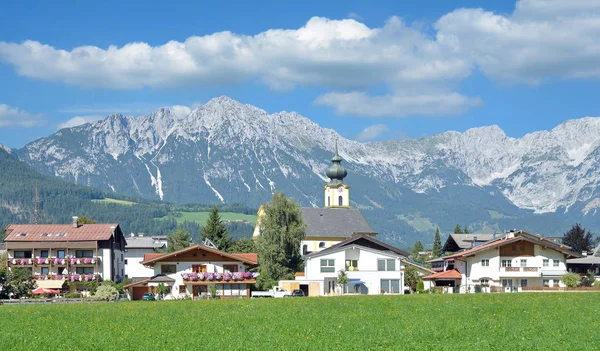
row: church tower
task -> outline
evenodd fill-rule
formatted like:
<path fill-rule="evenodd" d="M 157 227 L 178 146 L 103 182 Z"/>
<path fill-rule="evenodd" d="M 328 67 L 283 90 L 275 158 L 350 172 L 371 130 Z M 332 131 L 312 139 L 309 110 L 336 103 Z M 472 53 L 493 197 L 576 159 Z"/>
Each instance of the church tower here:
<path fill-rule="evenodd" d="M 350 208 L 349 191 L 349 186 L 343 183 L 343 179 L 347 176 L 347 172 L 341 164 L 342 158 L 338 155 L 337 139 L 335 145 L 335 154 L 332 160 L 332 164 L 325 174 L 331 179 L 324 187 L 324 192 L 325 208 Z"/>

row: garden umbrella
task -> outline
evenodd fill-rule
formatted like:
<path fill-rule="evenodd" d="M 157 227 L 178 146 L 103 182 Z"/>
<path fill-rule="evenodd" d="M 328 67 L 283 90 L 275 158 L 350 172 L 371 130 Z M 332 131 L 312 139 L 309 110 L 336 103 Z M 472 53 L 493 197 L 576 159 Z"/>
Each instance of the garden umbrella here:
<path fill-rule="evenodd" d="M 44 288 L 40 287 L 32 291 L 32 294 L 58 294 L 61 292 L 59 291 L 54 289 Z"/>

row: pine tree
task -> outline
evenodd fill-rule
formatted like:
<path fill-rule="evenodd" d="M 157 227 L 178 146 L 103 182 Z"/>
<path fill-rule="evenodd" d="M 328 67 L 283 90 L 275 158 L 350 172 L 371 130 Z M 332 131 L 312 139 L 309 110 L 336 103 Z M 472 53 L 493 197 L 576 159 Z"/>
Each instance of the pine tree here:
<path fill-rule="evenodd" d="M 460 225 L 458 224 L 456 224 L 456 225 L 453 232 L 455 234 L 463 234 L 463 231 Z"/>
<path fill-rule="evenodd" d="M 168 244 L 167 247 L 167 251 L 170 252 L 176 251 L 188 247 L 191 241 L 191 236 L 189 232 L 182 227 L 178 227 L 174 232 L 167 236 L 167 240 Z"/>
<path fill-rule="evenodd" d="M 259 276 L 256 284 L 263 289 L 270 288 L 282 279 L 293 279 L 295 272 L 301 269 L 302 264 L 300 250 L 300 244 L 305 234 L 305 226 L 302 218 L 300 206 L 280 192 L 273 195 L 271 202 L 263 205 L 264 214 L 259 219 L 259 225 L 260 235 L 256 241 L 256 245 L 259 262 Z"/>
<path fill-rule="evenodd" d="M 469 234 L 470 232 L 467 225 L 465 225 L 463 230 L 462 233 L 465 234 Z"/>
<path fill-rule="evenodd" d="M 436 227 L 435 235 L 434 238 L 434 242 L 432 250 L 432 254 L 433 258 L 437 258 L 442 256 L 442 247 L 440 234 L 439 227 Z"/>
<path fill-rule="evenodd" d="M 421 241 L 416 241 L 411 251 L 411 256 L 410 258 L 416 261 L 420 262 L 424 262 L 425 258 L 424 256 L 419 253 L 424 251 L 424 247 Z"/>
<path fill-rule="evenodd" d="M 591 251 L 594 247 L 597 241 L 593 239 L 593 234 L 589 231 L 586 232 L 585 228 L 582 228 L 580 224 L 578 222 L 572 226 L 570 230 L 564 233 L 563 239 L 563 243 L 571 247 L 573 251 L 578 253 Z"/>
<path fill-rule="evenodd" d="M 210 240 L 216 245 L 218 249 L 223 251 L 227 251 L 231 245 L 231 238 L 226 228 L 221 219 L 218 208 L 215 206 L 213 206 L 210 211 L 209 216 L 207 221 L 203 227 L 201 232 L 202 240 L 207 238 Z"/>

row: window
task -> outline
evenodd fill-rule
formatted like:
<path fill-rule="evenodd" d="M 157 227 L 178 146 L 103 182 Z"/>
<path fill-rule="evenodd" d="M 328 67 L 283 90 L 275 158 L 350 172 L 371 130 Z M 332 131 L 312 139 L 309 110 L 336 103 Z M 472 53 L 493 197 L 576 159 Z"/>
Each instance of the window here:
<path fill-rule="evenodd" d="M 520 262 L 520 267 L 526 267 L 527 265 L 527 260 L 525 259 L 521 259 Z"/>
<path fill-rule="evenodd" d="M 171 274 L 176 273 L 176 265 L 163 265 L 165 264 L 161 265 L 161 274 Z"/>
<path fill-rule="evenodd" d="M 554 267 L 558 267 L 559 265 L 559 260 L 555 260 L 557 259 L 553 260 L 553 265 Z"/>
<path fill-rule="evenodd" d="M 48 237 L 52 235 L 48 233 L 43 233 L 39 235 L 41 236 L 39 237 Z"/>
<path fill-rule="evenodd" d="M 321 273 L 331 273 L 335 272 L 335 266 L 334 261 L 336 260 L 330 259 L 321 259 L 320 264 L 321 270 L 320 268 Z"/>
<path fill-rule="evenodd" d="M 41 274 L 44 275 L 48 275 L 49 273 L 49 267 L 42 267 L 41 270 Z"/>
<path fill-rule="evenodd" d="M 358 270 L 358 260 L 346 260 L 345 263 L 345 269 L 348 270 Z"/>
<path fill-rule="evenodd" d="M 49 257 L 49 253 L 48 250 L 41 250 L 40 253 L 40 257 L 44 258 L 48 258 Z"/>
<path fill-rule="evenodd" d="M 59 233 L 55 235 L 58 237 L 64 237 L 68 234 L 64 233 Z"/>
<path fill-rule="evenodd" d="M 543 285 L 544 287 L 548 287 L 550 286 L 549 284 L 549 280 L 547 279 L 543 279 Z"/>
<path fill-rule="evenodd" d="M 234 296 L 239 296 L 240 294 L 239 288 L 239 284 L 232 284 L 231 287 L 231 295 Z"/>
<path fill-rule="evenodd" d="M 192 265 L 192 271 L 195 273 L 206 273 L 207 271 L 207 266 L 205 265 Z"/>
<path fill-rule="evenodd" d="M 231 294 L 231 285 L 229 284 L 223 284 L 223 295 L 226 296 L 230 296 Z"/>
<path fill-rule="evenodd" d="M 338 204 L 339 206 L 343 206 L 343 198 L 344 197 L 340 196 L 338 198 Z"/>
<path fill-rule="evenodd" d="M 395 271 L 395 260 L 393 259 L 378 259 L 378 271 Z"/>
<path fill-rule="evenodd" d="M 481 262 L 482 267 L 489 267 L 489 259 L 482 259 Z"/>
<path fill-rule="evenodd" d="M 400 284 L 399 280 L 395 279 L 390 279 L 392 280 L 386 279 L 382 279 L 381 282 L 381 293 L 391 293 L 396 294 L 400 293 Z"/>
<path fill-rule="evenodd" d="M 93 274 L 94 272 L 94 268 L 92 267 L 76 267 L 76 274 Z"/>
<path fill-rule="evenodd" d="M 76 250 L 76 258 L 93 258 L 93 250 Z"/>
<path fill-rule="evenodd" d="M 319 244 L 319 248 L 324 248 L 325 246 L 325 242 L 320 242 Z"/>
<path fill-rule="evenodd" d="M 19 237 L 25 237 L 29 234 L 24 233 L 20 233 L 15 236 Z"/>
<path fill-rule="evenodd" d="M 224 270 L 224 272 L 229 273 L 239 272 L 238 271 L 238 265 L 234 264 L 235 265 L 225 265 L 223 266 Z"/>
<path fill-rule="evenodd" d="M 543 267 L 548 267 L 549 265 L 549 259 L 543 259 Z"/>
<path fill-rule="evenodd" d="M 57 250 L 57 258 L 65 258 L 65 250 Z"/>
<path fill-rule="evenodd" d="M 512 265 L 512 261 L 510 260 L 502 260 L 501 262 L 501 266 L 504 267 L 511 267 Z"/>
<path fill-rule="evenodd" d="M 331 199 L 329 195 L 327 198 L 327 206 L 330 207 L 331 205 Z"/>
<path fill-rule="evenodd" d="M 125 265 L 129 264 L 128 263 L 128 259 L 125 259 L 124 262 Z"/>
<path fill-rule="evenodd" d="M 14 258 L 32 258 L 32 252 L 30 251 L 14 251 Z"/>
<path fill-rule="evenodd" d="M 484 279 L 486 278 L 480 280 L 480 284 L 483 286 L 489 286 L 489 279 Z"/>
<path fill-rule="evenodd" d="M 305 255 L 309 252 L 308 251 L 307 245 L 303 245 L 302 250 L 302 254 Z"/>
<path fill-rule="evenodd" d="M 179 293 L 181 294 L 186 293 L 186 286 L 184 285 L 179 285 Z"/>
<path fill-rule="evenodd" d="M 520 282 L 520 286 L 523 287 L 527 287 L 527 279 L 521 279 Z"/>

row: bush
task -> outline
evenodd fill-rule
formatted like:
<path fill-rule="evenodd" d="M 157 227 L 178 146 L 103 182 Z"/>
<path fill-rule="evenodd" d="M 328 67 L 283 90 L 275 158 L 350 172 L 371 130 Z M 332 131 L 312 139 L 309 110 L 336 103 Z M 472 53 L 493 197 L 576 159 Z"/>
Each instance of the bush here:
<path fill-rule="evenodd" d="M 596 280 L 594 283 L 594 287 L 600 288 L 600 280 Z"/>
<path fill-rule="evenodd" d="M 474 289 L 475 293 L 481 293 L 482 291 L 482 286 L 478 284 L 476 284 Z"/>
<path fill-rule="evenodd" d="M 117 289 L 112 286 L 108 285 L 103 285 L 99 287 L 98 287 L 94 296 L 100 298 L 107 299 L 113 299 L 117 297 L 118 293 Z"/>
<path fill-rule="evenodd" d="M 420 293 L 422 293 L 424 290 L 424 283 L 423 281 L 419 281 L 416 285 L 416 291 Z"/>
<path fill-rule="evenodd" d="M 580 281 L 580 277 L 578 274 L 574 273 L 568 273 L 563 275 L 562 275 L 560 279 L 562 283 L 566 285 L 568 287 L 577 287 Z"/>
<path fill-rule="evenodd" d="M 67 293 L 63 296 L 66 298 L 81 298 L 82 296 L 82 294 L 77 292 L 69 292 L 71 293 Z"/>
<path fill-rule="evenodd" d="M 586 276 L 582 277 L 581 282 L 581 286 L 586 287 L 590 287 L 594 286 L 595 280 L 594 272 L 590 270 L 588 270 Z"/>

